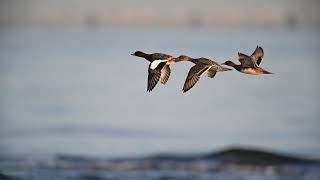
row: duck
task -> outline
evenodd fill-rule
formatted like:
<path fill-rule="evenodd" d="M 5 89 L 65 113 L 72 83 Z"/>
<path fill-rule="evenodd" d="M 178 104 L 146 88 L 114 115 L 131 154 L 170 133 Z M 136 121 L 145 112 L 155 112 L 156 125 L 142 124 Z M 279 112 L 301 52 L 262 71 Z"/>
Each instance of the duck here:
<path fill-rule="evenodd" d="M 147 92 L 151 92 L 154 88 L 160 79 L 161 84 L 166 84 L 169 78 L 171 73 L 170 64 L 171 64 L 175 63 L 173 59 L 175 58 L 171 55 L 166 54 L 162 53 L 150 53 L 152 54 L 145 53 L 141 51 L 137 51 L 131 54 L 131 55 L 143 58 L 150 62 L 148 68 L 148 75 Z"/>
<path fill-rule="evenodd" d="M 232 67 L 238 71 L 247 74 L 255 75 L 268 74 L 274 74 L 270 72 L 265 70 L 260 67 L 259 66 L 261 62 L 264 55 L 264 51 L 262 47 L 258 46 L 257 46 L 255 50 L 252 54 L 251 56 L 238 52 L 238 59 L 240 62 L 240 64 L 239 65 L 229 60 L 222 64 L 223 65 L 231 66 Z"/>
<path fill-rule="evenodd" d="M 177 58 L 174 59 L 174 62 L 187 61 L 189 61 L 195 64 L 194 66 L 190 68 L 189 72 L 186 79 L 182 90 L 183 92 L 184 93 L 190 90 L 198 81 L 203 74 L 207 73 L 207 77 L 214 78 L 217 72 L 225 71 L 229 71 L 233 69 L 226 68 L 214 61 L 203 57 L 199 58 L 192 58 L 186 55 L 182 55 Z"/>

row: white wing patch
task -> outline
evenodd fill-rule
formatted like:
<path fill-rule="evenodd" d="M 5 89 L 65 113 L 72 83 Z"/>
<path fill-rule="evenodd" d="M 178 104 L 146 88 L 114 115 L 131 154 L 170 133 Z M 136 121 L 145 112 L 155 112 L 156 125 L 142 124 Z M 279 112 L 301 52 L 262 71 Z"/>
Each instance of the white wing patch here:
<path fill-rule="evenodd" d="M 166 62 L 169 60 L 156 60 L 152 62 L 150 66 L 150 69 L 154 70 L 161 62 Z"/>

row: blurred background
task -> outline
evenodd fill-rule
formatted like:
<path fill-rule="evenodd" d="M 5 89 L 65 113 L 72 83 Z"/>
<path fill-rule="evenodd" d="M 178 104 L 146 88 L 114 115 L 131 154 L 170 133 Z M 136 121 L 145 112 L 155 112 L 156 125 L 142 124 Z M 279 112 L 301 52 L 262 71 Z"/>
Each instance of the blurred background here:
<path fill-rule="evenodd" d="M 255 147 L 311 158 L 320 158 L 319 84 L 320 26 L 319 10 L 320 0 L 272 0 L 266 1 L 244 0 L 235 1 L 227 0 L 178 1 L 122 0 L 0 0 L 0 154 L 15 156 L 23 155 L 34 156 L 48 156 L 60 154 L 110 158 L 143 156 L 158 153 L 200 153 L 218 150 L 232 146 Z M 274 73 L 273 75 L 251 76 L 234 71 L 226 73 L 219 73 L 213 80 L 204 76 L 188 93 L 182 93 L 183 83 L 192 64 L 187 62 L 175 64 L 172 68 L 171 77 L 166 85 L 158 84 L 151 93 L 146 93 L 148 61 L 129 55 L 135 51 L 139 50 L 149 53 L 160 52 L 178 56 L 183 53 L 195 58 L 206 57 L 221 63 L 231 59 L 237 61 L 237 51 L 250 55 L 258 45 L 264 47 L 265 55 L 261 67 Z"/>

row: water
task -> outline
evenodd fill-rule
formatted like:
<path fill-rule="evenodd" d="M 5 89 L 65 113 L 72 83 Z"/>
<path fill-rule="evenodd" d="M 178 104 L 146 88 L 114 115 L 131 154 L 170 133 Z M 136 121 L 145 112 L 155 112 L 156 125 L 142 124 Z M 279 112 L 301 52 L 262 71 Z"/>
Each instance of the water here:
<path fill-rule="evenodd" d="M 303 156 L 320 158 L 319 129 L 318 93 L 320 89 L 318 78 L 320 35 L 319 31 L 305 30 L 289 31 L 284 29 L 280 30 L 243 30 L 159 29 L 147 29 L 71 30 L 2 30 L 0 34 L 0 121 L 1 125 L 0 138 L 0 154 L 9 155 L 49 156 L 57 154 L 67 154 L 111 158 L 116 157 L 141 156 L 161 152 L 177 152 L 181 153 L 206 152 L 219 149 L 232 145 L 254 146 Z M 252 76 L 239 73 L 235 71 L 220 73 L 213 79 L 204 77 L 186 94 L 182 94 L 182 87 L 191 63 L 180 63 L 172 66 L 172 73 L 167 86 L 158 84 L 152 93 L 146 93 L 147 69 L 147 61 L 129 55 L 134 51 L 141 50 L 148 52 L 163 52 L 175 55 L 186 54 L 192 57 L 207 57 L 221 63 L 229 59 L 235 59 L 238 51 L 248 54 L 253 52 L 257 44 L 265 48 L 265 57 L 261 65 L 265 69 L 275 73 L 274 75 Z"/>
<path fill-rule="evenodd" d="M 320 165 L 305 164 L 285 165 L 275 166 L 271 165 L 265 166 L 239 165 L 230 163 L 224 164 L 214 160 L 206 161 L 202 160 L 188 161 L 184 161 L 140 159 L 110 161 L 103 158 L 91 158 L 80 156 L 73 156 L 59 155 L 52 158 L 46 158 L 36 159 L 28 157 L 17 156 L 13 157 L 0 157 L 0 179 L 7 179 L 3 176 L 10 176 L 10 178 L 39 180 L 64 179 L 103 179 L 108 180 L 113 179 L 130 180 L 134 179 L 141 180 L 148 179 L 156 180 L 171 179 L 182 180 L 186 179 L 195 180 L 228 179 L 233 180 L 240 179 L 267 179 L 284 180 L 299 179 L 311 180 L 320 178 Z"/>

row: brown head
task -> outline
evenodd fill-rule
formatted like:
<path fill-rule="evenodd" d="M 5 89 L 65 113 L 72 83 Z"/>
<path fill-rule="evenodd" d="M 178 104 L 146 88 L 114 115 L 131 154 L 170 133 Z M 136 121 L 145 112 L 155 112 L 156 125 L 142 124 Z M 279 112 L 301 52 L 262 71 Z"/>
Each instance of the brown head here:
<path fill-rule="evenodd" d="M 189 61 L 193 58 L 188 57 L 190 56 L 184 55 L 180 55 L 179 57 L 175 58 L 176 63 L 177 62 L 182 61 Z"/>
<path fill-rule="evenodd" d="M 141 57 L 146 57 L 147 54 L 141 51 L 137 51 L 134 53 L 130 55 Z"/>
<path fill-rule="evenodd" d="M 233 62 L 231 61 L 227 61 L 224 63 L 221 64 L 224 65 L 225 65 L 233 67 L 237 65 Z"/>

